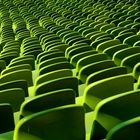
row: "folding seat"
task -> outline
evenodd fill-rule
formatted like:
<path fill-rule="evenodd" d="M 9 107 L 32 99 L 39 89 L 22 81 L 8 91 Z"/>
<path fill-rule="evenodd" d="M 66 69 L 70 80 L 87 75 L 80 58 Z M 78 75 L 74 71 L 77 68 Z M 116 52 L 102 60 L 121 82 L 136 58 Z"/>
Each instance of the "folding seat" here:
<path fill-rule="evenodd" d="M 120 22 L 118 25 L 118 27 L 124 27 L 129 24 L 134 22 L 131 20 L 127 20 Z"/>
<path fill-rule="evenodd" d="M 139 26 L 139 23 L 131 23 L 129 24 L 128 24 L 124 27 L 128 28 L 132 28 L 136 26 L 135 25 Z"/>
<path fill-rule="evenodd" d="M 138 42 L 140 38 L 140 35 L 133 35 L 131 36 L 126 38 L 123 43 L 125 43 L 131 46 L 133 46 L 135 42 L 136 44 L 137 40 Z"/>
<path fill-rule="evenodd" d="M 35 79 L 35 81 L 34 85 L 36 86 L 44 82 L 57 79 L 60 78 L 71 76 L 73 75 L 72 71 L 69 69 L 59 69 L 61 70 L 56 70 L 49 72 L 45 74 L 43 74 L 39 76 Z"/>
<path fill-rule="evenodd" d="M 84 110 L 82 106 L 72 105 L 69 105 L 65 106 L 59 107 L 52 109 L 39 112 L 27 117 L 26 119 L 21 119 L 17 125 L 15 129 L 14 136 L 14 140 L 33 139 L 49 139 L 47 140 L 54 139 L 58 139 L 65 140 L 65 139 L 69 140 L 71 139 L 76 140 L 85 139 L 85 129 L 84 114 Z M 26 131 L 30 129 L 30 131 Z"/>
<path fill-rule="evenodd" d="M 138 23 L 136 23 L 130 28 L 135 29 L 137 30 L 135 31 L 139 31 L 140 27 L 140 24 Z"/>
<path fill-rule="evenodd" d="M 100 28 L 100 30 L 105 32 L 109 29 L 115 27 L 115 24 L 114 23 L 110 23 L 110 24 L 105 25 Z"/>
<path fill-rule="evenodd" d="M 9 73 L 2 76 L 1 75 L 0 82 L 1 83 L 3 83 L 16 80 L 26 80 L 28 84 L 28 86 L 32 86 L 33 85 L 32 76 L 32 71 L 27 69 L 22 69 L 24 70 L 13 71 L 15 72 L 9 72 Z"/>
<path fill-rule="evenodd" d="M 47 65 L 43 67 L 39 70 L 39 75 L 40 75 L 53 71 L 63 69 L 71 69 L 71 66 L 69 62 L 65 61 L 63 62 L 56 63 L 48 65 Z"/>
<path fill-rule="evenodd" d="M 47 92 L 54 91 L 62 89 L 72 89 L 76 92 L 76 96 L 78 96 L 79 92 L 78 94 L 78 79 L 76 77 L 68 76 L 70 77 L 65 77 L 59 78 L 52 80 L 44 82 L 35 87 L 35 90 L 33 94 L 36 96 L 42 94 L 43 94 Z"/>
<path fill-rule="evenodd" d="M 107 25 L 107 23 L 103 23 L 105 22 L 97 24 L 93 27 L 97 30 L 99 30 L 105 25 Z M 91 24 L 92 24 L 92 23 L 91 22 Z"/>
<path fill-rule="evenodd" d="M 27 55 L 27 58 L 26 56 L 18 57 L 17 58 L 12 60 L 8 66 L 9 68 L 15 66 L 26 64 L 30 65 L 31 69 L 34 70 L 35 68 L 35 60 L 33 56 L 31 55 Z"/>
<path fill-rule="evenodd" d="M 124 58 L 123 60 L 122 58 L 121 65 L 122 66 L 126 66 L 128 71 L 128 73 L 133 71 L 134 66 L 138 63 L 139 63 L 140 55 L 140 53 L 135 53 L 137 54 L 133 54 Z"/>
<path fill-rule="evenodd" d="M 113 46 L 113 45 L 117 45 L 120 44 L 120 41 L 116 39 L 112 40 L 109 40 L 99 44 L 96 49 L 98 52 L 102 52 L 106 49 Z"/>
<path fill-rule="evenodd" d="M 123 44 L 123 42 L 126 38 L 134 35 L 134 33 L 132 32 L 127 32 L 116 36 L 115 39 L 117 39 L 121 41 Z"/>
<path fill-rule="evenodd" d="M 8 65 L 12 59 L 13 59 L 19 56 L 20 55 L 16 52 L 9 52 L 9 53 L 1 55 L 0 58 L 0 60 L 4 60 L 6 63 L 6 65 Z"/>
<path fill-rule="evenodd" d="M 12 45 L 10 49 L 10 47 L 2 50 L 1 52 L 1 56 L 2 55 L 6 54 L 10 52 L 20 53 L 20 49 L 16 47 L 12 47 Z"/>
<path fill-rule="evenodd" d="M 92 128 L 91 139 L 102 139 L 106 138 L 107 133 L 114 127 L 120 124 L 120 126 L 122 122 L 126 121 L 135 117 L 139 116 L 139 107 L 138 109 L 139 103 L 139 99 L 140 93 L 139 89 L 138 91 L 131 91 L 125 92 L 121 94 L 113 96 L 100 102 L 95 109 L 95 115 L 96 113 L 95 119 L 94 119 Z M 123 137 L 122 135 L 121 139 Z"/>
<path fill-rule="evenodd" d="M 106 37 L 104 38 L 99 38 L 101 39 L 97 38 L 96 39 L 96 40 L 91 43 L 90 46 L 91 46 L 96 49 L 98 45 L 104 42 L 112 39 L 111 37 Z M 101 36 L 103 37 L 105 35 Z"/>
<path fill-rule="evenodd" d="M 6 132 L 13 131 L 15 127 L 14 120 L 13 110 L 11 105 L 7 103 L 1 103 L 0 106 L 0 111 L 1 117 L 0 118 L 1 122 L 0 133 L 5 133 Z"/>
<path fill-rule="evenodd" d="M 79 81 L 83 83 L 85 83 L 87 79 L 87 77 L 91 74 L 96 72 L 99 71 L 109 68 L 114 67 L 116 66 L 112 60 L 101 60 L 103 61 L 99 61 L 95 63 L 92 63 L 82 67 L 79 72 L 78 77 Z"/>
<path fill-rule="evenodd" d="M 106 35 L 108 34 L 104 32 L 99 32 L 101 33 L 96 33 L 89 38 L 93 41 L 94 41 L 99 37 Z"/>
<path fill-rule="evenodd" d="M 125 140 L 138 139 L 139 137 L 139 133 L 138 129 L 139 131 L 140 122 L 140 118 L 138 115 L 137 117 L 130 119 L 121 123 L 120 123 L 112 128 L 108 133 L 106 137 L 107 140 L 116 140 L 122 138 Z"/>
<path fill-rule="evenodd" d="M 42 52 L 42 48 L 39 46 L 31 46 L 30 48 L 24 49 L 23 55 L 33 55 L 35 58 L 36 60 L 37 55 Z"/>
<path fill-rule="evenodd" d="M 120 65 L 123 59 L 129 56 L 134 54 L 139 53 L 140 49 L 140 47 L 138 46 L 136 47 L 128 47 L 128 48 L 117 51 L 113 56 L 113 58 L 112 58 L 116 65 Z"/>
<path fill-rule="evenodd" d="M 97 54 L 97 51 L 91 50 L 87 51 L 85 51 L 77 54 L 71 57 L 70 62 L 75 68 L 77 63 L 77 62 L 84 57 L 94 54 Z"/>
<path fill-rule="evenodd" d="M 84 37 L 88 39 L 89 39 L 93 36 L 102 32 L 98 31 L 94 31 L 89 33 Z"/>
<path fill-rule="evenodd" d="M 82 47 L 82 43 L 80 47 L 80 44 L 78 47 L 78 44 L 74 46 L 76 47 L 72 49 L 68 52 L 68 54 L 65 53 L 66 57 L 69 59 L 71 59 L 71 57 L 82 52 L 88 51 L 92 50 L 90 46 L 88 45 L 83 45 Z"/>
<path fill-rule="evenodd" d="M 126 44 L 120 44 L 116 45 L 112 45 L 114 46 L 108 48 L 103 51 L 103 53 L 107 54 L 109 57 L 110 58 L 112 59 L 113 56 L 117 51 L 130 47 Z"/>
<path fill-rule="evenodd" d="M 88 26 L 95 28 L 96 30 L 100 30 L 98 29 L 96 29 L 95 26 L 98 26 L 96 25 L 103 23 L 100 21 L 96 21 L 92 23 Z"/>
<path fill-rule="evenodd" d="M 25 94 L 23 90 L 24 89 L 18 88 L 12 88 L 10 89 L 1 90 L 0 93 L 0 103 L 7 103 L 11 105 L 14 112 L 20 111 L 19 110 L 21 105 L 24 100 Z"/>
<path fill-rule="evenodd" d="M 55 52 L 57 51 L 53 51 L 52 53 L 48 53 L 44 55 L 39 58 L 39 63 L 44 62 L 42 61 L 48 60 L 53 58 L 60 57 L 64 56 L 64 52 L 60 51 Z"/>
<path fill-rule="evenodd" d="M 110 32 L 110 33 L 116 37 L 116 35 L 117 37 L 119 33 L 127 29 L 128 28 L 122 27 L 118 27 L 116 28 Z"/>
<path fill-rule="evenodd" d="M 45 49 L 48 49 L 48 51 L 52 50 L 56 50 L 56 49 L 61 51 L 64 52 L 65 52 L 65 50 L 70 46 L 66 44 L 61 43 L 63 44 L 58 44 L 57 46 L 57 44 L 51 47 L 49 46 Z"/>
<path fill-rule="evenodd" d="M 20 117 L 25 117 L 34 113 L 35 113 L 57 107 L 70 104 L 75 104 L 75 92 L 71 89 L 61 89 L 63 90 L 58 90 L 51 92 L 45 93 L 41 95 L 36 96 L 33 98 L 22 103 L 20 110 Z"/>
<path fill-rule="evenodd" d="M 48 54 L 54 53 L 55 52 L 59 50 L 51 50 L 49 51 L 43 51 L 42 53 L 38 54 L 36 61 L 38 61 L 36 63 L 38 64 L 40 58 L 45 55 Z"/>
<path fill-rule="evenodd" d="M 42 61 L 44 62 L 39 63 L 38 68 L 40 69 L 46 66 L 50 66 L 49 65 L 63 62 L 68 62 L 66 58 L 63 56 L 61 57 L 56 57 L 55 59 L 55 57 L 48 60 Z"/>
<path fill-rule="evenodd" d="M 90 28 L 83 30 L 82 35 L 83 36 L 87 37 L 88 34 L 93 33 L 96 31 L 95 29 L 90 27 Z"/>
<path fill-rule="evenodd" d="M 23 65 L 19 65 L 8 68 L 4 69 L 1 73 L 1 75 L 4 75 L 10 72 L 13 72 L 19 70 L 26 69 L 31 70 L 31 66 L 28 64 L 21 64 Z"/>
<path fill-rule="evenodd" d="M 132 29 L 127 29 L 120 31 L 121 32 L 117 35 L 120 35 L 128 32 L 132 32 L 136 34 L 137 32 L 137 30 L 133 28 L 134 29 L 130 28 Z"/>
<path fill-rule="evenodd" d="M 100 61 L 107 60 L 108 59 L 106 54 L 92 54 L 88 56 L 86 56 L 80 59 L 77 63 L 76 68 L 76 72 L 78 73 L 82 68 L 83 67 L 89 64 L 93 64 Z"/>

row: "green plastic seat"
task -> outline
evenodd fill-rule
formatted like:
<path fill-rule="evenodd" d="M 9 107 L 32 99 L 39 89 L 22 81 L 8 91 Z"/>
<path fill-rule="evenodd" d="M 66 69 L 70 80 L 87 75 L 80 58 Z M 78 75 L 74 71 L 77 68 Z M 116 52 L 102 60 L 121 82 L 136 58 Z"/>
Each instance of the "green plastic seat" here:
<path fill-rule="evenodd" d="M 1 122 L 0 133 L 5 133 L 6 132 L 13 131 L 15 127 L 14 119 L 13 110 L 11 105 L 7 103 L 1 103 L 0 106 L 0 111 L 1 117 L 0 118 Z"/>
<path fill-rule="evenodd" d="M 81 69 L 81 68 L 89 64 L 92 64 L 100 61 L 107 60 L 107 55 L 105 54 L 91 54 L 93 55 L 86 56 L 82 58 L 77 62 L 76 68 L 77 74 Z"/>
<path fill-rule="evenodd" d="M 98 37 L 104 36 L 102 35 L 107 35 L 107 33 L 103 32 L 99 32 L 101 33 L 97 33 L 91 36 L 90 39 L 93 41 L 91 42 L 95 41 Z"/>
<path fill-rule="evenodd" d="M 25 94 L 23 90 L 24 89 L 16 88 L 12 88 L 10 89 L 1 90 L 0 93 L 0 103 L 9 103 L 12 107 L 13 111 L 15 112 L 19 111 L 21 105 L 24 100 Z"/>
<path fill-rule="evenodd" d="M 38 64 L 41 57 L 47 54 L 50 54 L 56 52 L 56 50 L 52 50 L 50 51 L 43 51 L 42 53 L 38 54 L 37 58 L 36 59 L 36 63 Z"/>
<path fill-rule="evenodd" d="M 103 53 L 106 53 L 112 60 L 113 55 L 118 51 L 129 47 L 128 45 L 124 44 L 117 44 L 119 45 L 115 45 L 104 50 Z"/>
<path fill-rule="evenodd" d="M 140 37 L 140 35 L 133 35 L 128 37 L 122 42 L 127 44 L 129 45 L 132 46 L 138 41 L 139 41 Z"/>
<path fill-rule="evenodd" d="M 91 139 L 105 139 L 107 134 L 113 127 L 122 123 L 123 122 L 133 118 L 139 116 L 139 107 L 138 109 L 139 103 L 139 99 L 138 99 L 140 95 L 140 91 L 138 90 L 139 91 L 134 91 L 122 92 L 121 94 L 114 96 L 111 97 L 100 102 L 95 109 L 95 112 L 96 116 L 94 121 L 93 122 L 93 127 L 91 135 Z"/>
<path fill-rule="evenodd" d="M 122 66 L 123 67 L 117 67 L 119 66 L 115 67 L 112 67 L 107 69 L 101 70 L 89 75 L 87 78 L 86 83 L 86 85 L 88 85 L 100 80 L 101 80 L 115 76 L 125 74 L 127 74 L 127 70 L 126 67 Z"/>
<path fill-rule="evenodd" d="M 1 72 L 1 75 L 8 74 L 6 73 L 13 72 L 19 70 L 26 69 L 31 70 L 31 66 L 28 64 L 21 64 L 23 65 L 19 65 L 7 68 Z"/>
<path fill-rule="evenodd" d="M 89 51 L 91 50 L 91 47 L 89 46 L 83 46 L 81 47 L 77 47 L 79 48 L 75 47 L 77 48 L 71 50 L 71 52 L 70 50 L 67 56 L 69 60 L 70 58 L 71 60 L 71 57 L 78 54 L 82 52 Z"/>
<path fill-rule="evenodd" d="M 43 139 L 53 140 L 51 139 L 66 140 L 72 140 L 70 139 L 76 140 L 85 139 L 85 125 L 84 114 L 84 110 L 82 106 L 74 105 L 68 105 L 60 107 L 59 107 L 43 111 L 39 112 L 27 117 L 20 120 L 16 126 L 14 133 L 14 140 L 32 139 L 36 140 Z"/>
<path fill-rule="evenodd" d="M 135 53 L 137 54 L 134 54 L 124 58 L 121 62 L 121 66 L 126 66 L 127 68 L 128 73 L 133 71 L 134 66 L 138 63 L 139 63 L 140 55 L 140 53 Z"/>
<path fill-rule="evenodd" d="M 46 66 L 50 66 L 49 65 L 63 62 L 68 62 L 66 58 L 63 56 L 62 57 L 58 57 L 47 60 L 40 63 L 39 62 L 38 68 L 40 69 Z"/>
<path fill-rule="evenodd" d="M 50 53 L 43 55 L 44 56 L 40 57 L 39 62 L 40 63 L 44 61 L 44 60 L 48 60 L 56 57 L 60 57 L 64 56 L 64 53 L 59 51 L 57 52 Z"/>
<path fill-rule="evenodd" d="M 43 74 L 37 77 L 35 81 L 35 84 L 34 85 L 36 86 L 44 82 L 57 79 L 58 78 L 66 77 L 71 76 L 73 75 L 72 71 L 69 69 L 61 69 L 59 70 L 55 70 L 51 72 L 45 73 L 47 74 Z"/>
<path fill-rule="evenodd" d="M 123 140 L 139 139 L 139 131 L 138 131 L 140 128 L 139 129 L 140 125 L 140 118 L 139 116 L 134 118 L 133 118 L 123 122 L 113 127 L 108 133 L 106 137 L 107 140 L 117 140 L 121 138 L 123 138 Z"/>
<path fill-rule="evenodd" d="M 113 46 L 113 45 L 117 45 L 121 43 L 119 42 L 121 41 L 117 40 L 113 39 L 115 40 L 109 40 L 99 44 L 96 49 L 98 52 L 102 52 L 106 49 Z"/>
<path fill-rule="evenodd" d="M 32 86 L 33 84 L 32 75 L 32 71 L 27 69 L 22 69 L 24 70 L 20 70 L 12 72 L 11 72 L 2 76 L 1 76 L 0 80 L 0 84 L 11 81 L 18 80 L 26 80 L 28 84 L 28 86 Z"/>
<path fill-rule="evenodd" d="M 85 83 L 87 79 L 87 78 L 89 75 L 98 71 L 102 71 L 101 70 L 109 68 L 114 67 L 116 66 L 112 60 L 102 60 L 102 61 L 94 63 L 92 63 L 81 68 L 80 72 L 79 70 L 78 79 L 83 83 Z"/>
<path fill-rule="evenodd" d="M 128 47 L 128 48 L 117 51 L 113 56 L 113 58 L 112 58 L 115 63 L 115 64 L 120 65 L 122 61 L 124 58 L 129 56 L 140 52 L 140 47 L 138 46 L 136 47 Z"/>
<path fill-rule="evenodd" d="M 24 57 L 20 59 L 18 59 L 12 62 L 11 60 L 11 63 L 7 66 L 10 68 L 17 66 L 24 65 L 26 64 L 27 66 L 27 64 L 30 65 L 31 69 L 34 70 L 35 68 L 35 59 L 34 58 L 30 58 L 26 57 L 28 58 Z"/>
<path fill-rule="evenodd" d="M 63 62 L 61 62 L 52 64 L 42 67 L 39 71 L 39 75 L 40 75 L 50 72 L 57 70 L 64 69 L 71 69 L 71 66 L 69 62 L 65 61 Z"/>
<path fill-rule="evenodd" d="M 66 77 L 58 78 L 53 80 L 47 81 L 43 83 L 38 85 L 38 86 L 35 87 L 34 95 L 38 95 L 49 92 L 58 90 L 63 89 L 68 89 L 66 88 L 72 89 L 76 92 L 76 96 L 78 96 L 78 79 L 76 77 L 68 76 L 70 77 Z"/>
<path fill-rule="evenodd" d="M 75 67 L 76 67 L 77 62 L 82 58 L 90 55 L 97 54 L 97 51 L 93 50 L 88 50 L 90 51 L 85 51 L 77 54 L 71 57 L 70 63 Z"/>
<path fill-rule="evenodd" d="M 22 103 L 20 110 L 20 116 L 23 117 L 28 116 L 26 115 L 31 115 L 31 114 L 46 110 L 50 110 L 49 109 L 65 105 L 71 104 L 75 104 L 75 92 L 71 89 L 61 89 L 63 90 L 58 90 L 51 92 L 45 93 L 41 95 L 39 95 L 33 98 Z"/>
<path fill-rule="evenodd" d="M 111 40 L 111 38 L 109 37 L 104 37 L 106 38 L 102 38 L 97 40 L 97 39 L 90 44 L 92 47 L 96 49 L 98 45 L 106 41 Z"/>

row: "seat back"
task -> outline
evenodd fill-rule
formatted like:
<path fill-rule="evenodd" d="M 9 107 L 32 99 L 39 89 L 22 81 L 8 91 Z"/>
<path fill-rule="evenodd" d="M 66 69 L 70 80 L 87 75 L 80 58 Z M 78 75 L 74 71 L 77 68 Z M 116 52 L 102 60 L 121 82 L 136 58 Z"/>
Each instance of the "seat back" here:
<path fill-rule="evenodd" d="M 104 79 L 93 83 L 86 87 L 84 93 L 84 100 L 85 104 L 87 104 L 90 108 L 94 110 L 97 104 L 102 100 L 111 96 L 132 90 L 133 90 L 133 84 L 134 80 L 132 75 L 128 74 L 124 74 L 124 75 L 115 76 L 110 78 Z"/>
<path fill-rule="evenodd" d="M 111 130 L 113 127 L 122 122 L 131 119 L 140 115 L 139 109 L 140 101 L 140 90 L 136 90 L 138 91 L 129 91 L 125 93 L 120 94 L 115 96 L 113 96 L 100 102 L 95 109 L 95 113 L 96 115 L 95 120 L 96 120 L 93 124 L 92 138 L 104 139 L 106 136 L 107 132 Z M 100 130 L 99 128 L 100 125 Z M 100 131 L 100 135 L 99 133 Z M 102 133 L 103 132 L 105 133 Z"/>
<path fill-rule="evenodd" d="M 39 95 L 28 101 L 28 100 L 23 103 L 20 109 L 20 114 L 23 118 L 24 115 L 24 117 L 31 114 L 45 110 L 46 110 L 57 107 L 70 104 L 75 104 L 75 95 L 76 95 L 74 91 L 75 90 L 69 89 L 61 89 L 63 90 L 58 90 L 46 93 L 46 94 Z"/>
<path fill-rule="evenodd" d="M 117 125 L 110 130 L 106 137 L 106 140 L 116 140 L 121 139 L 126 140 L 139 139 L 140 133 L 139 135 L 140 125 L 140 117 L 135 117 L 135 118 L 128 120 Z"/>
<path fill-rule="evenodd" d="M 39 139 L 56 140 L 54 139 L 61 140 L 85 140 L 85 125 L 84 114 L 84 110 L 82 106 L 74 105 L 68 105 L 66 106 L 58 107 L 56 108 L 43 111 L 34 114 L 24 118 L 20 120 L 16 126 L 14 134 L 14 140 L 20 140 L 31 139 L 33 138 L 35 140 L 36 137 L 39 140 Z"/>

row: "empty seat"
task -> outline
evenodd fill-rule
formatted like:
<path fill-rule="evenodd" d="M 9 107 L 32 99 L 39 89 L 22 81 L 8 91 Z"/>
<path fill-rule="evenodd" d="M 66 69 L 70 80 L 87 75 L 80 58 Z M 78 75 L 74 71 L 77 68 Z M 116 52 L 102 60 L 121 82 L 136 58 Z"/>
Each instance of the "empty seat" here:
<path fill-rule="evenodd" d="M 53 140 L 51 139 L 72 140 L 70 139 L 76 140 L 85 139 L 85 127 L 84 114 L 84 110 L 82 106 L 72 105 L 68 105 L 66 106 L 58 107 L 53 109 L 42 111 L 34 114 L 24 119 L 21 119 L 16 126 L 14 134 L 14 140 L 36 139 L 44 139 Z"/>
<path fill-rule="evenodd" d="M 37 96 L 31 99 L 24 102 L 23 103 L 21 106 L 20 112 L 20 116 L 23 117 L 28 116 L 26 115 L 31 115 L 31 114 L 46 110 L 50 110 L 49 109 L 65 105 L 71 104 L 75 104 L 75 92 L 71 89 L 61 89 L 63 90 L 59 90 L 40 95 Z"/>
<path fill-rule="evenodd" d="M 113 127 L 109 132 L 106 137 L 107 140 L 117 140 L 121 138 L 123 138 L 123 140 L 125 140 L 138 139 L 139 137 L 139 130 L 138 132 L 140 125 L 140 117 L 138 116 L 123 122 Z"/>

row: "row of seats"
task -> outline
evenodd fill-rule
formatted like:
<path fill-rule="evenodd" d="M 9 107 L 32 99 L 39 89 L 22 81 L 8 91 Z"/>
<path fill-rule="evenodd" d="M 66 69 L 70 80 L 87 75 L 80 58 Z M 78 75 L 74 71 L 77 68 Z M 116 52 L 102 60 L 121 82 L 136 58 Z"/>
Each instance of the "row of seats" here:
<path fill-rule="evenodd" d="M 139 139 L 140 117 L 139 119 L 140 91 L 140 71 L 139 73 L 140 64 L 139 60 L 140 56 L 140 20 L 139 15 L 140 3 L 136 0 L 104 0 L 54 0 L 1 0 L 0 3 L 0 39 L 0 118 L 1 122 L 0 131 L 0 139 L 7 140 L 52 140 L 56 139 L 61 140 L 99 140 L 103 139 L 108 140 L 116 140 L 121 139 L 126 140 Z"/>

